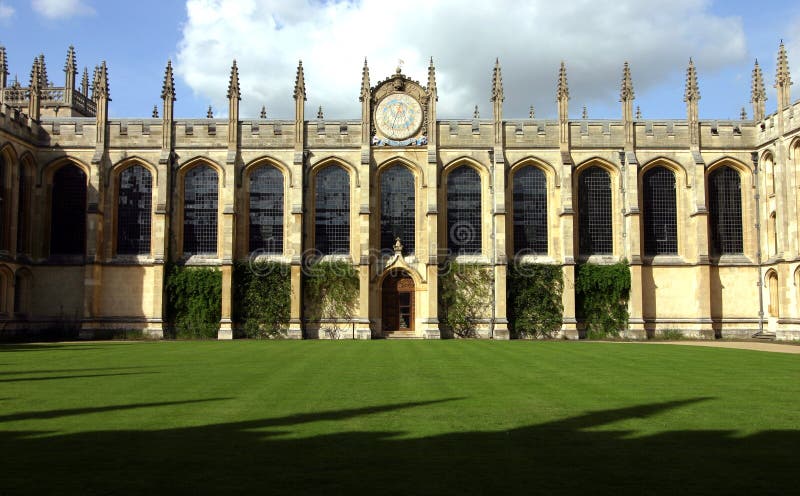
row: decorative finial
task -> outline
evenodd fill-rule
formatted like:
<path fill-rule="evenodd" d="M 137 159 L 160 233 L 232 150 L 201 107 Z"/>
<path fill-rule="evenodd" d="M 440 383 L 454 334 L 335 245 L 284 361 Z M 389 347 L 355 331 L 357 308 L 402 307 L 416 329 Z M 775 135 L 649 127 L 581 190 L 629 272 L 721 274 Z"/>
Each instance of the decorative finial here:
<path fill-rule="evenodd" d="M 81 85 L 81 92 L 83 95 L 88 97 L 89 93 L 89 79 L 88 68 L 85 66 L 84 68 Z"/>
<path fill-rule="evenodd" d="M 102 61 L 98 69 L 98 81 L 97 86 L 99 87 L 95 89 L 95 96 L 99 98 L 107 98 L 110 102 L 110 88 L 108 79 L 108 75 L 106 61 Z"/>
<path fill-rule="evenodd" d="M 207 118 L 211 119 L 214 117 L 213 112 L 212 106 L 210 104 L 208 107 L 207 114 Z"/>
<path fill-rule="evenodd" d="M 173 70 L 171 60 L 168 60 L 165 71 L 164 81 L 162 87 L 162 92 L 161 96 L 163 100 L 170 99 L 175 102 L 175 88 L 174 83 Z"/>
<path fill-rule="evenodd" d="M 636 110 L 636 118 L 637 120 L 641 120 L 642 118 L 641 108 L 637 105 Z"/>
<path fill-rule="evenodd" d="M 360 94 L 359 101 L 363 102 L 369 100 L 370 92 L 370 83 L 369 70 L 366 56 L 364 60 L 364 65 L 362 71 L 362 81 Z"/>
<path fill-rule="evenodd" d="M 73 45 L 69 45 L 68 51 L 65 63 L 64 72 L 66 72 L 68 77 L 71 75 L 77 75 L 76 59 L 75 50 Z"/>
<path fill-rule="evenodd" d="M 234 99 L 241 100 L 238 69 L 236 60 L 234 59 L 232 64 L 227 95 L 227 98 L 230 100 Z"/>
<path fill-rule="evenodd" d="M 690 58 L 686 74 L 686 83 L 684 101 L 687 102 L 695 102 L 700 99 L 700 93 L 698 83 L 696 70 L 692 58 Z"/>
<path fill-rule="evenodd" d="M 9 76 L 8 68 L 8 64 L 6 50 L 5 46 L 0 46 L 0 76 Z"/>
<path fill-rule="evenodd" d="M 588 113 L 587 106 L 583 106 L 582 111 L 582 119 L 588 119 Z"/>
<path fill-rule="evenodd" d="M 395 239 L 395 243 L 393 247 L 394 251 L 396 255 L 402 255 L 403 246 L 401 242 L 401 238 L 400 237 L 396 237 Z"/>
<path fill-rule="evenodd" d="M 475 105 L 473 114 L 473 118 L 475 119 L 479 119 L 480 117 L 479 109 L 478 105 Z"/>
<path fill-rule="evenodd" d="M 500 101 L 501 103 L 504 99 L 504 96 L 502 80 L 501 69 L 499 62 L 499 58 L 496 58 L 496 62 L 493 71 L 492 92 L 490 101 L 493 102 Z"/>
<path fill-rule="evenodd" d="M 437 90 L 435 74 L 435 68 L 434 64 L 433 57 L 430 57 L 430 61 L 428 71 L 428 87 L 427 89 L 429 93 L 435 93 Z M 438 100 L 438 95 L 437 98 Z"/>
<path fill-rule="evenodd" d="M 152 113 L 152 118 L 158 118 L 159 116 L 158 106 L 156 105 L 154 105 Z"/>
<path fill-rule="evenodd" d="M 295 100 L 301 98 L 305 101 L 307 99 L 306 95 L 306 91 L 304 79 L 304 73 L 303 69 L 302 60 L 299 60 L 296 76 L 295 86 L 293 96 Z"/>
<path fill-rule="evenodd" d="M 742 107 L 741 110 L 740 115 L 740 119 L 743 121 L 747 120 L 747 113 L 745 107 Z"/>
<path fill-rule="evenodd" d="M 396 68 L 396 74 L 401 74 L 402 72 L 402 67 L 404 64 L 404 60 L 402 59 L 398 59 L 398 64 Z"/>
<path fill-rule="evenodd" d="M 620 101 L 626 101 L 634 99 L 634 93 L 632 80 L 630 70 L 629 64 L 626 60 L 623 67 L 623 75 L 622 80 L 620 97 Z"/>
<path fill-rule="evenodd" d="M 762 71 L 757 60 L 756 58 L 752 72 L 751 91 L 751 103 L 755 103 L 768 100 L 767 99 Z"/>
<path fill-rule="evenodd" d="M 39 57 L 34 57 L 30 77 L 30 87 L 32 92 L 37 91 L 41 88 L 42 84 L 42 76 L 40 61 Z"/>
<path fill-rule="evenodd" d="M 41 75 L 41 81 L 42 87 L 49 87 L 50 85 L 46 67 L 45 57 L 42 53 L 39 56 L 39 63 Z"/>
<path fill-rule="evenodd" d="M 790 86 L 792 83 L 789 70 L 787 53 L 784 45 L 783 40 L 780 41 L 776 70 L 776 82 L 775 87 L 782 86 Z"/>
<path fill-rule="evenodd" d="M 529 119 L 534 119 L 535 117 L 535 110 L 533 105 L 532 104 L 529 108 Z"/>
<path fill-rule="evenodd" d="M 262 106 L 260 116 L 261 119 L 266 119 L 267 117 L 266 108 L 263 104 Z"/>
<path fill-rule="evenodd" d="M 323 108 L 322 106 L 319 106 L 317 114 L 317 119 L 320 120 L 324 119 Z"/>
<path fill-rule="evenodd" d="M 560 66 L 558 83 L 557 90 L 557 99 L 560 100 L 565 99 L 569 100 L 569 93 L 567 79 L 565 63 L 562 61 Z"/>

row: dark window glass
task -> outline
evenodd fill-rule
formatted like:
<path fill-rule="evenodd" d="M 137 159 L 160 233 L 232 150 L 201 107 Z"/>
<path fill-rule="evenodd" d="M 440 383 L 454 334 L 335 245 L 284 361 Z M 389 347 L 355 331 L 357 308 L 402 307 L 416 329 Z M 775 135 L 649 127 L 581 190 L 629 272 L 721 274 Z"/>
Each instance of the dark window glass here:
<path fill-rule="evenodd" d="M 447 209 L 448 247 L 452 254 L 480 254 L 482 245 L 481 206 L 481 181 L 478 172 L 468 166 L 462 166 L 449 173 L 447 183 Z"/>
<path fill-rule="evenodd" d="M 27 179 L 24 165 L 20 162 L 19 169 L 19 189 L 17 217 L 17 253 L 26 253 L 28 248 L 27 240 L 28 226 L 28 210 L 29 208 Z"/>
<path fill-rule="evenodd" d="M 120 175 L 119 182 L 118 204 L 117 249 L 117 254 L 149 254 L 151 241 L 152 195 L 152 177 L 150 173 L 144 166 L 135 165 L 125 169 Z"/>
<path fill-rule="evenodd" d="M 85 173 L 78 167 L 71 165 L 66 165 L 57 170 L 53 178 L 51 225 L 50 253 L 54 255 L 81 255 L 85 254 L 86 228 L 86 200 L 87 186 Z"/>
<path fill-rule="evenodd" d="M 323 255 L 336 254 L 348 254 L 350 249 L 350 194 L 349 175 L 343 168 L 336 166 L 330 166 L 321 170 L 316 177 L 315 214 L 315 246 Z"/>
<path fill-rule="evenodd" d="M 526 166 L 517 171 L 514 175 L 513 184 L 513 223 L 514 249 L 518 254 L 525 253 L 533 253 L 544 254 L 548 253 L 547 204 L 547 187 L 545 174 L 541 170 L 531 166 Z"/>
<path fill-rule="evenodd" d="M 415 203 L 414 180 L 413 174 L 404 166 L 397 165 L 387 169 L 381 174 L 381 250 L 392 250 L 395 243 L 396 238 L 400 238 L 405 253 L 413 253 L 415 249 Z"/>
<path fill-rule="evenodd" d="M 646 255 L 674 254 L 678 252 L 677 226 L 676 183 L 674 173 L 662 167 L 658 167 L 649 170 L 643 175 L 644 237 Z"/>
<path fill-rule="evenodd" d="M 255 170 L 250 174 L 249 185 L 249 252 L 258 251 L 271 254 L 281 254 L 283 250 L 283 242 L 284 194 L 283 175 L 277 168 L 270 166 L 264 166 Z"/>
<path fill-rule="evenodd" d="M 612 194 L 610 176 L 606 171 L 598 167 L 590 167 L 581 174 L 578 185 L 579 191 L 580 254 L 584 255 L 609 254 L 613 253 Z"/>
<path fill-rule="evenodd" d="M 730 254 L 743 254 L 742 212 L 741 199 L 740 176 L 735 170 L 729 167 L 722 167 L 711 173 L 708 178 L 709 216 L 712 251 L 715 255 Z"/>
<path fill-rule="evenodd" d="M 190 170 L 185 176 L 184 201 L 184 219 L 183 250 L 185 255 L 202 254 L 217 254 L 218 197 L 218 175 L 211 166 L 201 165 Z"/>

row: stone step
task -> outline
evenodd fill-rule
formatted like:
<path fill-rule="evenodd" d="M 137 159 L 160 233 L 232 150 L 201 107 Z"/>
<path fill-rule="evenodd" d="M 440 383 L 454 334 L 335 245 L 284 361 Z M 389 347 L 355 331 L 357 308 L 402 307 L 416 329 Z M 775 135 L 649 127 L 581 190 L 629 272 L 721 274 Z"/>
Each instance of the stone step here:
<path fill-rule="evenodd" d="M 389 339 L 422 339 L 422 337 L 417 335 L 412 331 L 385 331 L 383 334 L 384 338 Z"/>
<path fill-rule="evenodd" d="M 753 335 L 752 336 L 753 339 L 761 341 L 775 341 L 777 336 L 773 333 L 765 332 L 761 332 L 763 333 L 757 333 Z"/>

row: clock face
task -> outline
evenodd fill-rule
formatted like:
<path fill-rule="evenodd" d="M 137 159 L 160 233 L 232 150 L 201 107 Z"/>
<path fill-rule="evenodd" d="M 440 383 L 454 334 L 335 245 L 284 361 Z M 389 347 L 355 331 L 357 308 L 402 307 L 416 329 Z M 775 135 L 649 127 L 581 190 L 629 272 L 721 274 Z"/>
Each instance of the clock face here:
<path fill-rule="evenodd" d="M 417 132 L 421 125 L 423 116 L 421 107 L 418 101 L 409 95 L 402 93 L 396 93 L 386 96 L 378 105 L 375 114 L 375 121 L 377 129 L 388 138 L 395 140 L 402 140 L 410 137 Z"/>

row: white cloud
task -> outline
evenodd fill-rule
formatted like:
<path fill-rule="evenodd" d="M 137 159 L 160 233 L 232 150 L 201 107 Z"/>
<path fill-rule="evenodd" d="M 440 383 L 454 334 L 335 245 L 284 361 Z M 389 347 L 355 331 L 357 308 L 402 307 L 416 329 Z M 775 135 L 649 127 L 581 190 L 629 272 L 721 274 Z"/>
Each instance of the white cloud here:
<path fill-rule="evenodd" d="M 94 14 L 95 10 L 83 0 L 31 0 L 31 8 L 38 14 L 49 19 L 62 19 L 76 16 L 89 15 Z"/>
<path fill-rule="evenodd" d="M 0 21 L 4 21 L 9 19 L 13 16 L 15 12 L 14 8 L 10 6 L 5 4 L 5 2 L 0 1 Z"/>
<path fill-rule="evenodd" d="M 179 44 L 176 70 L 197 95 L 223 109 L 231 59 L 238 59 L 243 97 L 243 115 L 255 115 L 264 103 L 271 117 L 290 118 L 293 111 L 292 90 L 298 58 L 303 60 L 308 94 L 307 110 L 311 116 L 321 104 L 329 117 L 356 118 L 360 115 L 358 97 L 364 56 L 368 56 L 372 84 L 392 74 L 399 58 L 405 60 L 404 73 L 426 84 L 428 57 L 433 56 L 436 62 L 440 117 L 468 117 L 476 103 L 485 118 L 491 115 L 489 99 L 492 67 L 496 56 L 502 61 L 506 117 L 525 117 L 530 103 L 536 106 L 539 117 L 555 115 L 555 86 L 560 59 L 566 61 L 573 109 L 594 102 L 617 106 L 622 62 L 628 60 L 631 64 L 637 94 L 684 70 L 691 55 L 702 73 L 740 62 L 747 56 L 741 19 L 713 16 L 707 0 L 663 0 L 649 3 L 636 0 L 588 0 L 553 2 L 548 0 L 473 2 L 461 0 L 407 0 L 399 4 L 376 0 L 346 1 L 314 0 L 187 0 L 188 18 Z"/>

